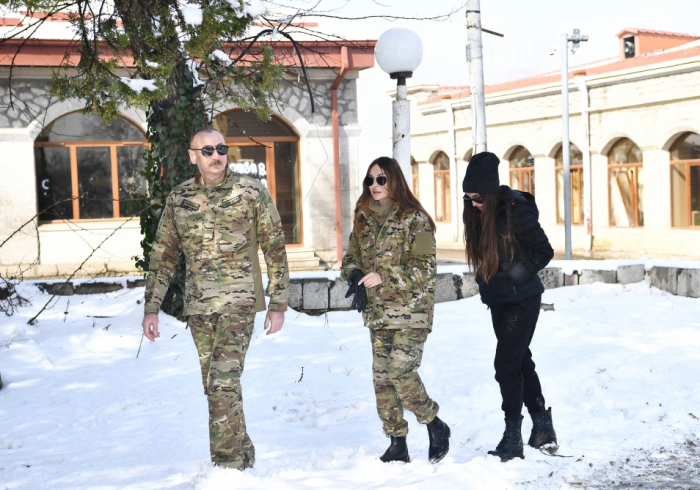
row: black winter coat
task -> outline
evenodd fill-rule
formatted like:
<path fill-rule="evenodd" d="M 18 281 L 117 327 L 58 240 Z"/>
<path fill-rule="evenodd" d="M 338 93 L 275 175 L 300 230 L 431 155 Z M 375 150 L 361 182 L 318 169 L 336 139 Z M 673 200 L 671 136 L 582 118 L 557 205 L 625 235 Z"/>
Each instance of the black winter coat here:
<path fill-rule="evenodd" d="M 514 250 L 511 258 L 510 247 L 506 240 L 499 240 L 499 271 L 486 283 L 480 276 L 476 278 L 479 288 L 482 302 L 489 305 L 517 302 L 544 292 L 544 287 L 537 273 L 549 263 L 554 253 L 546 235 L 538 222 L 539 213 L 533 196 L 529 193 L 511 189 L 507 186 L 501 186 L 498 195 L 502 202 L 497 213 L 497 223 L 499 234 L 505 236 L 507 229 L 506 205 L 510 207 L 514 239 Z"/>

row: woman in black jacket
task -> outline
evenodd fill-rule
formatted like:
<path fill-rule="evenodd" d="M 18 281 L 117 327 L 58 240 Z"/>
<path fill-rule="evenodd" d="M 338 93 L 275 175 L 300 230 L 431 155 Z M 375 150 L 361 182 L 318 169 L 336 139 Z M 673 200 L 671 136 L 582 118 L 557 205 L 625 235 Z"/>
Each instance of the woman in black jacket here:
<path fill-rule="evenodd" d="M 507 461 L 515 457 L 524 458 L 521 431 L 523 402 L 534 422 L 528 445 L 537 448 L 556 443 L 556 435 L 552 425 L 551 408 L 545 411 L 545 401 L 529 347 L 535 330 L 544 288 L 537 272 L 545 267 L 553 257 L 553 250 L 538 221 L 538 212 L 533 195 L 499 185 L 498 169 L 499 159 L 494 153 L 483 152 L 473 156 L 468 166 L 463 184 L 465 206 L 463 214 L 467 259 L 475 273 L 482 301 L 490 308 L 497 344 L 494 366 L 502 397 L 502 409 L 505 413 L 506 428 L 502 439 L 495 450 L 488 453 Z"/>

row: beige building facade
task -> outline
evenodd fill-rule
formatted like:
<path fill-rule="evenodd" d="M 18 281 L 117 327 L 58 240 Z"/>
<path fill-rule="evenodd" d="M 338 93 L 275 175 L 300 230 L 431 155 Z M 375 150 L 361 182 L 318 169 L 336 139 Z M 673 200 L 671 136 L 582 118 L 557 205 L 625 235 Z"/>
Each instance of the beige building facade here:
<path fill-rule="evenodd" d="M 659 256 L 700 257 L 700 42 L 696 36 L 627 28 L 618 34 L 621 57 L 572 68 L 569 73 L 572 231 L 572 243 L 575 255 L 620 256 Z M 500 157 L 500 183 L 534 193 L 540 212 L 540 220 L 556 251 L 564 250 L 561 94 L 561 74 L 553 73 L 485 88 L 488 149 Z M 412 185 L 421 202 L 437 221 L 439 248 L 462 248 L 462 197 L 461 184 L 473 146 L 471 103 L 468 87 L 443 87 L 429 83 L 415 83 L 407 89 L 411 100 Z"/>
<path fill-rule="evenodd" d="M 15 59 L 9 46 L 0 47 L 0 170 L 4 178 L 0 182 L 0 277 L 51 278 L 133 275 L 140 273 L 133 260 L 142 255 L 142 234 L 137 210 L 127 204 L 147 193 L 143 158 L 148 148 L 146 116 L 142 110 L 123 108 L 116 120 L 106 127 L 96 116 L 81 113 L 85 103 L 79 100 L 57 101 L 50 93 L 52 67 L 58 67 L 75 46 L 65 39 L 51 37 L 28 45 Z M 212 123 L 224 136 L 229 149 L 228 159 L 231 170 L 258 178 L 270 192 L 281 214 L 291 270 L 322 270 L 337 262 L 336 236 L 351 228 L 351 211 L 358 194 L 359 127 L 356 84 L 359 72 L 374 65 L 374 40 L 346 42 L 304 41 L 298 44 L 308 74 L 315 105 L 314 111 L 296 58 L 285 55 L 293 48 L 288 42 L 276 41 L 271 45 L 278 60 L 288 68 L 276 94 L 279 101 L 270 122 L 259 121 L 253 114 L 234 106 L 221 106 L 211 113 Z M 4 34 L 13 27 L 0 27 Z M 10 64 L 15 64 L 10 78 Z"/>

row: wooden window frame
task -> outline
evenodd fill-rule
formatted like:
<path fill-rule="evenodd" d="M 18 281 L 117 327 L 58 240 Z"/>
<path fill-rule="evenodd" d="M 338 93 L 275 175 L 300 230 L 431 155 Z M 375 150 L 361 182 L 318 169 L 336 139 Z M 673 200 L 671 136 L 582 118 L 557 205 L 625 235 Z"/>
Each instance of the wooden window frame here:
<path fill-rule="evenodd" d="M 512 182 L 512 173 L 518 174 L 518 180 L 520 183 L 520 189 L 515 189 L 524 192 L 528 192 L 534 196 L 536 191 L 535 189 L 534 176 L 535 165 L 534 164 L 534 158 L 527 148 L 523 146 L 516 146 L 510 153 L 508 159 L 508 166 L 509 170 L 508 179 L 508 185 L 510 186 Z M 533 165 L 524 167 L 513 167 L 512 164 L 514 156 L 521 148 L 525 150 L 533 160 Z M 529 191 L 524 191 L 522 183 L 525 176 L 527 177 L 529 184 Z"/>
<path fill-rule="evenodd" d="M 608 190 L 608 226 L 612 228 L 618 228 L 622 229 L 633 228 L 639 229 L 644 228 L 644 225 L 638 225 L 639 220 L 638 205 L 639 203 L 638 188 L 639 170 L 635 172 L 635 178 L 631 185 L 633 186 L 632 193 L 632 206 L 634 222 L 635 223 L 628 227 L 610 224 L 610 209 L 611 203 L 610 184 L 611 170 L 615 169 L 630 168 L 643 168 L 643 163 L 621 164 L 616 163 L 610 164 L 610 156 L 608 156 L 607 188 Z"/>
<path fill-rule="evenodd" d="M 411 190 L 414 195 L 416 199 L 420 200 L 419 178 L 419 164 L 412 159 L 411 166 Z M 413 171 L 415 167 L 415 172 Z"/>
<path fill-rule="evenodd" d="M 534 195 L 534 179 L 534 165 L 533 167 L 513 168 L 509 168 L 509 184 L 511 183 L 510 176 L 511 173 L 516 173 L 520 174 L 519 178 L 519 182 L 521 182 L 522 187 L 523 177 L 526 174 L 529 182 L 530 191 L 525 191 L 521 189 L 516 189 L 522 192 L 529 192 Z"/>
<path fill-rule="evenodd" d="M 275 162 L 274 157 L 274 142 L 297 142 L 297 164 L 298 181 L 300 186 L 298 199 L 300 212 L 299 223 L 301 243 L 297 244 L 284 244 L 288 248 L 303 248 L 304 244 L 303 221 L 304 223 L 303 202 L 301 184 L 301 149 L 300 138 L 295 136 L 280 136 L 278 137 L 255 137 L 253 141 L 249 138 L 233 137 L 225 138 L 225 144 L 229 146 L 246 146 L 250 147 L 263 145 L 265 148 L 266 162 L 270 162 L 271 166 L 267 170 L 267 188 L 274 200 L 276 200 L 276 172 L 274 166 Z M 273 143 L 271 146 L 264 143 Z"/>
<path fill-rule="evenodd" d="M 671 186 L 670 218 L 671 228 L 675 230 L 680 230 L 684 229 L 691 230 L 700 230 L 700 226 L 692 226 L 691 205 L 690 171 L 691 167 L 700 167 L 700 159 L 696 159 L 694 160 L 679 160 L 670 162 L 670 174 L 672 179 L 672 173 L 673 167 L 682 165 L 685 166 L 686 174 L 686 226 L 673 226 L 673 189 Z"/>
<path fill-rule="evenodd" d="M 565 225 L 564 221 L 559 222 L 560 208 L 559 210 L 558 190 L 559 182 L 557 178 L 557 174 L 560 169 L 563 173 L 564 166 L 559 167 L 555 166 L 555 185 L 556 209 L 557 225 Z M 583 165 L 577 165 L 573 166 L 570 166 L 570 177 L 574 176 L 576 173 L 580 189 L 583 189 Z M 570 190 L 571 207 L 573 210 L 574 204 L 574 179 L 570 178 Z M 583 226 L 583 218 L 581 223 L 573 223 L 573 218 L 572 221 L 571 226 Z M 582 194 L 581 199 L 581 208 L 583 208 L 583 196 Z"/>
<path fill-rule="evenodd" d="M 122 147 L 126 147 L 141 146 L 146 147 L 150 146 L 148 142 L 144 140 L 138 141 L 88 141 L 66 142 L 34 142 L 34 148 L 68 148 L 70 157 L 71 183 L 71 192 L 73 215 L 72 219 L 40 220 L 38 224 L 62 223 L 66 221 L 95 222 L 122 221 L 127 218 L 120 216 L 119 201 L 119 192 L 117 148 Z M 94 219 L 96 218 L 84 219 L 80 219 L 80 203 L 77 160 L 77 148 L 81 147 L 100 148 L 110 148 L 110 169 L 112 181 L 113 215 L 111 218 Z M 37 213 L 42 212 L 38 208 L 38 201 L 37 204 Z"/>
<path fill-rule="evenodd" d="M 450 195 L 451 193 L 451 187 L 447 193 L 445 187 L 445 175 L 450 179 L 450 187 L 453 185 L 449 167 L 449 156 L 448 159 L 448 169 L 444 170 L 437 170 L 436 164 L 440 154 L 440 153 L 432 160 L 433 170 L 434 193 L 435 209 L 435 221 L 442 223 L 450 223 L 452 215 L 451 205 L 448 211 L 448 207 L 451 203 Z M 441 176 L 442 190 L 442 199 L 443 219 L 439 221 L 437 215 L 438 208 L 438 175 Z"/>

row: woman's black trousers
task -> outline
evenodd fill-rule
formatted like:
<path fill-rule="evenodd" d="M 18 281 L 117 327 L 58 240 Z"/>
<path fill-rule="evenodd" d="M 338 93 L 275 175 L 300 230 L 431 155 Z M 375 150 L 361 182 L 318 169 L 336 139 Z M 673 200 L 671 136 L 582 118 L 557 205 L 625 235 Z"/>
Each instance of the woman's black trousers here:
<path fill-rule="evenodd" d="M 540 310 L 541 294 L 516 302 L 490 306 L 494 330 L 497 338 L 497 345 L 494 365 L 496 373 L 495 378 L 499 384 L 502 397 L 502 408 L 507 418 L 520 420 L 523 402 L 530 413 L 537 413 L 545 410 L 545 402 L 539 380 L 529 347 L 532 340 Z"/>

